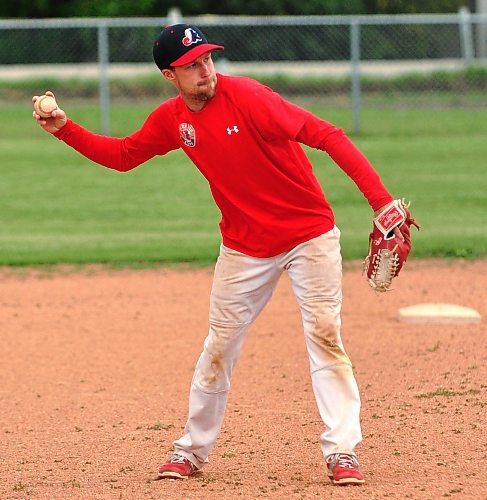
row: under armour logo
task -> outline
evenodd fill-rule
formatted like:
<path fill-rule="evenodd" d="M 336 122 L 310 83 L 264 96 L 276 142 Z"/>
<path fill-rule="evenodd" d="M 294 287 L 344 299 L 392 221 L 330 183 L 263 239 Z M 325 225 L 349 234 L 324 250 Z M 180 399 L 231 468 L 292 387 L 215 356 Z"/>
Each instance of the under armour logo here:
<path fill-rule="evenodd" d="M 236 124 L 235 126 L 234 124 L 233 128 L 227 127 L 227 132 L 229 136 L 230 134 L 231 136 L 232 132 L 238 133 L 239 131 Z"/>

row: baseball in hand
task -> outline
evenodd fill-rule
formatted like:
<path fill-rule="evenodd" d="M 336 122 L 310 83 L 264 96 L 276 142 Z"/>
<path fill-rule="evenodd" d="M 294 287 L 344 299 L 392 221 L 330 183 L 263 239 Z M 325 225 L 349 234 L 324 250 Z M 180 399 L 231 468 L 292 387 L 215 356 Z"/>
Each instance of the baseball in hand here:
<path fill-rule="evenodd" d="M 58 108 L 57 104 L 54 97 L 43 95 L 38 97 L 34 104 L 34 109 L 37 114 L 43 118 L 47 118 L 50 117 L 52 112 Z"/>

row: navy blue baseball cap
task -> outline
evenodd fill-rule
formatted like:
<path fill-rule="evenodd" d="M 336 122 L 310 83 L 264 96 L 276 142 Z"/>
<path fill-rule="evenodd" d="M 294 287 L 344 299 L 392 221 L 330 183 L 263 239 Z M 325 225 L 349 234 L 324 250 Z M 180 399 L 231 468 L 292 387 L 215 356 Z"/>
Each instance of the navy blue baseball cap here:
<path fill-rule="evenodd" d="M 224 46 L 210 44 L 202 32 L 197 27 L 187 24 L 176 24 L 165 27 L 155 41 L 153 48 L 153 57 L 157 67 L 161 70 L 184 65 L 190 63 L 206 52 L 213 50 L 223 50 Z"/>

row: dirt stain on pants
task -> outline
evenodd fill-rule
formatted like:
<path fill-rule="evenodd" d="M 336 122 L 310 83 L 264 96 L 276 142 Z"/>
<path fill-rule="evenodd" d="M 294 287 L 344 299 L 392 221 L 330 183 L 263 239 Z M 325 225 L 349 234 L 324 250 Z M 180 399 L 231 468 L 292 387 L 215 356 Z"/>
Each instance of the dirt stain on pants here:
<path fill-rule="evenodd" d="M 313 308 L 313 320 L 309 328 L 306 329 L 307 342 L 311 358 L 315 365 L 315 369 L 323 368 L 330 365 L 345 363 L 351 365 L 350 360 L 344 349 L 340 335 L 340 327 L 339 320 L 335 320 L 334 316 L 328 312 L 322 303 L 317 302 Z"/>

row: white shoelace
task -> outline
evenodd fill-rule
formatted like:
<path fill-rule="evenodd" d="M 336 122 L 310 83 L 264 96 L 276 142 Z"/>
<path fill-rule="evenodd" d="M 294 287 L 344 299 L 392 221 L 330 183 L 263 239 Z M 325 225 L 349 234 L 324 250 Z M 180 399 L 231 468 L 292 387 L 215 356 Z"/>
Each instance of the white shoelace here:
<path fill-rule="evenodd" d="M 330 457 L 328 463 L 332 464 L 332 466 L 338 465 L 343 468 L 348 468 L 353 469 L 358 465 L 358 461 L 355 456 L 351 455 L 343 454 L 335 454 Z"/>
<path fill-rule="evenodd" d="M 178 454 L 173 454 L 170 459 L 169 462 L 172 463 L 184 464 L 187 459 L 183 456 Z"/>

